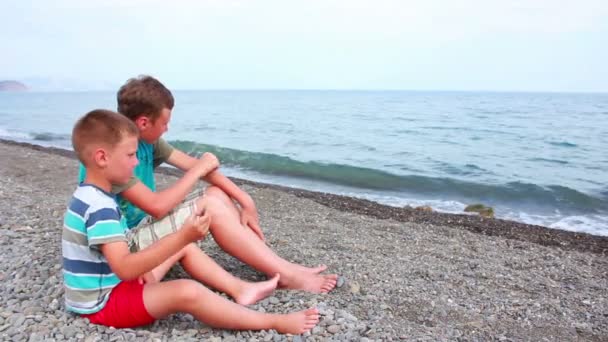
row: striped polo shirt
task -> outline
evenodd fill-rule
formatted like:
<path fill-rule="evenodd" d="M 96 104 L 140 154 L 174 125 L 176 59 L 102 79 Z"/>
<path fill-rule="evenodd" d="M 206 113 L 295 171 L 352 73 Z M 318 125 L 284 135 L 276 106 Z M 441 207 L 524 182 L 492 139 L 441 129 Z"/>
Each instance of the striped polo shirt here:
<path fill-rule="evenodd" d="M 96 312 L 102 309 L 106 303 L 113 288 L 120 283 L 120 279 L 112 272 L 106 259 L 101 252 L 100 245 L 112 242 L 127 241 L 125 234 L 127 228 L 125 220 L 121 215 L 114 196 L 93 185 L 83 183 L 77 188 L 72 197 L 65 215 L 62 236 L 63 272 L 65 292 L 65 303 L 68 310 L 82 314 L 88 314 Z"/>

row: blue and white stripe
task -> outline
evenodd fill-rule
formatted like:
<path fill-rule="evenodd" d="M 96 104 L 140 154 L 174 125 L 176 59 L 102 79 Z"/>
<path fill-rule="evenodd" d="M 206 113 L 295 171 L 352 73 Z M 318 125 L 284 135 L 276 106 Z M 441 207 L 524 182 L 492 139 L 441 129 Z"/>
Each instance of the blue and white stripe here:
<path fill-rule="evenodd" d="M 65 303 L 68 310 L 83 314 L 93 313 L 102 309 L 107 301 L 112 288 L 119 284 L 120 280 L 112 271 L 106 259 L 99 249 L 100 245 L 112 242 L 125 241 L 126 222 L 121 215 L 116 202 L 114 196 L 92 185 L 82 184 L 75 191 L 65 214 L 62 237 L 63 271 L 66 299 Z"/>

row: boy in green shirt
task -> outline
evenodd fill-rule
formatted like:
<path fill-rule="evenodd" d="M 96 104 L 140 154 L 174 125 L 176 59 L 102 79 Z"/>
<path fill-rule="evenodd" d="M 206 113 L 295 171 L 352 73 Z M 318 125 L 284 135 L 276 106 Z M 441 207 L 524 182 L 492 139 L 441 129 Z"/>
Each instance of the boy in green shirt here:
<path fill-rule="evenodd" d="M 321 274 L 327 267 L 323 265 L 312 268 L 292 263 L 280 257 L 267 246 L 259 222 L 256 206 L 251 197 L 216 168 L 205 175 L 195 175 L 191 171 L 198 160 L 169 145 L 160 137 L 167 131 L 175 101 L 170 91 L 159 81 L 149 76 L 142 76 L 128 80 L 117 93 L 118 111 L 133 121 L 140 132 L 137 153 L 140 163 L 134 170 L 134 177 L 126 184 L 113 190 L 119 196 L 121 208 L 133 233 L 134 248 L 142 248 L 168 233 L 174 232 L 189 215 L 195 205 L 206 207 L 212 219 L 210 229 L 214 239 L 223 250 L 271 278 L 276 274 L 280 274 L 279 288 L 298 289 L 316 293 L 327 293 L 336 286 L 337 274 Z M 189 262 L 200 266 L 192 276 L 198 280 L 206 270 L 204 266 L 210 258 L 194 245 L 188 245 L 184 250 L 145 276 L 143 281 L 159 281 L 176 261 Z M 156 191 L 153 169 L 164 162 L 186 172 L 183 176 L 166 190 Z M 188 195 L 200 177 L 211 184 L 203 194 L 195 193 Z M 210 153 L 204 153 L 200 160 L 209 163 L 217 163 L 217 158 Z"/>

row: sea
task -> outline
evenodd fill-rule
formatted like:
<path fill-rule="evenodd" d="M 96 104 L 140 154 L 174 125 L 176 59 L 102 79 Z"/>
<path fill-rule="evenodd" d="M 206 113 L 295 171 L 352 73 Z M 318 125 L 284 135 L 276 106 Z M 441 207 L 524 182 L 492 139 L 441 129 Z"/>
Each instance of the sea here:
<path fill-rule="evenodd" d="M 215 91 L 175 91 L 176 106 L 165 139 L 194 156 L 209 150 L 217 155 L 226 174 L 245 179 L 367 199 L 391 206 L 430 206 L 439 212 L 462 213 L 466 205 L 480 203 L 493 207 L 496 217 L 559 229 L 608 236 L 608 93 L 530 93 L 415 91 L 219 90 Z M 0 92 L 0 138 L 69 149 L 71 128 L 78 117 L 95 108 L 116 109 L 115 92 Z"/>

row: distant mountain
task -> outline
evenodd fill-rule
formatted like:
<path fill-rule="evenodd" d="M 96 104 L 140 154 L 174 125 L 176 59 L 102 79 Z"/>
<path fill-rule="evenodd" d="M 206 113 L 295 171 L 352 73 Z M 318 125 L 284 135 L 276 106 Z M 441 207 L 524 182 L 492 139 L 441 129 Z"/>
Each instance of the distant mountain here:
<path fill-rule="evenodd" d="M 93 80 L 84 80 L 62 77 L 50 77 L 40 76 L 38 77 L 30 77 L 20 78 L 23 82 L 27 84 L 30 90 L 36 92 L 40 91 L 45 92 L 82 91 L 105 91 L 109 90 L 114 91 L 120 87 L 121 83 Z"/>
<path fill-rule="evenodd" d="M 29 90 L 27 86 L 24 84 L 20 82 L 12 80 L 6 80 L 4 81 L 0 81 L 0 91 L 25 91 Z"/>

